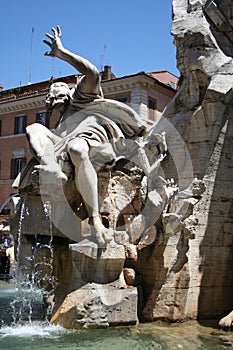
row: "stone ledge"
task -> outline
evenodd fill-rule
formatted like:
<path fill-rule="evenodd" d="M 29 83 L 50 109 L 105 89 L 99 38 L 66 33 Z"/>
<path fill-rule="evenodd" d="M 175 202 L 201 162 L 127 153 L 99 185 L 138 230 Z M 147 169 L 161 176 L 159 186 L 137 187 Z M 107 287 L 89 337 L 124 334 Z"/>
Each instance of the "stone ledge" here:
<path fill-rule="evenodd" d="M 112 245 L 110 244 L 104 249 L 99 248 L 97 244 L 86 239 L 78 243 L 70 245 L 70 249 L 72 257 L 73 262 L 80 273 L 83 279 L 88 282 L 103 283 L 108 283 L 118 279 L 123 269 L 124 264 L 125 260 L 125 249 L 123 245 L 119 245 L 115 243 Z"/>

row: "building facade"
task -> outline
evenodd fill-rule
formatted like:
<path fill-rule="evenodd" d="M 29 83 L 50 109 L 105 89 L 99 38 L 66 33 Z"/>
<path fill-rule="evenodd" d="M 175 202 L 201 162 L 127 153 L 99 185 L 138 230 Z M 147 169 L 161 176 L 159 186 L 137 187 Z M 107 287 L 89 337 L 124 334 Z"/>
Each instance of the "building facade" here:
<path fill-rule="evenodd" d="M 19 172 L 22 168 L 32 157 L 25 131 L 26 126 L 36 122 L 41 123 L 49 128 L 54 128 L 58 120 L 55 118 L 48 120 L 46 115 L 45 104 L 45 97 L 52 82 L 56 81 L 55 77 L 50 80 L 7 90 L 0 89 L 0 205 L 15 191 L 12 187 L 12 183 Z M 136 110 L 139 114 L 147 123 L 148 127 L 156 122 L 160 118 L 161 114 L 168 103 L 173 97 L 176 91 L 178 78 L 172 74 L 166 71 L 162 71 L 146 73 L 144 72 L 116 78 L 112 72 L 110 66 L 105 66 L 102 74 L 102 86 L 105 97 L 120 101 L 128 104 Z M 57 79 L 57 80 L 65 82 L 71 87 L 75 85 L 80 77 L 79 75 L 72 75 Z M 6 214 L 7 206 L 4 212 L 0 214 Z"/>

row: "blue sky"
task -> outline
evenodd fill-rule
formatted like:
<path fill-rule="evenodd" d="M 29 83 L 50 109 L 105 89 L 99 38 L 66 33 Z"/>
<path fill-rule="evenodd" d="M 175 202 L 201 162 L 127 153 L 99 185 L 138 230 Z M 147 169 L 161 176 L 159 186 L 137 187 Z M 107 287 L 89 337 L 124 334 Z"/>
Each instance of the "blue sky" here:
<path fill-rule="evenodd" d="M 29 81 L 33 83 L 49 79 L 53 76 L 58 77 L 77 73 L 69 64 L 58 59 L 44 56 L 47 47 L 43 42 L 46 32 L 51 33 L 51 27 L 59 24 L 61 28 L 63 45 L 68 49 L 88 59 L 100 69 L 105 65 L 110 65 L 114 74 L 118 77 L 143 71 L 167 70 L 179 77 L 175 57 L 176 49 L 173 43 L 173 37 L 170 32 L 172 23 L 172 0 L 146 0 L 142 1 L 132 0 L 119 0 L 115 1 L 103 0 L 58 0 L 54 1 L 44 0 L 35 1 L 29 0 L 1 1 L 0 21 L 1 25 L 1 50 L 0 81 L 4 89 L 26 85 Z"/>

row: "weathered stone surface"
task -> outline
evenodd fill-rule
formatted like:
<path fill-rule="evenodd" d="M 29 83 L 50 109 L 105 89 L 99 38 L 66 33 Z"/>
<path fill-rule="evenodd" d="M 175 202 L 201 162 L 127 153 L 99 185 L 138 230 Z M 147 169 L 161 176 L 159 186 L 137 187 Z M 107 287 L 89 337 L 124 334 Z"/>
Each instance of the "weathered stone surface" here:
<path fill-rule="evenodd" d="M 129 223 L 123 219 L 127 215 L 132 216 L 132 218 L 142 210 L 146 197 L 146 190 L 143 185 L 142 178 L 143 174 L 141 169 L 138 168 L 131 171 L 127 171 L 128 173 L 118 170 L 111 172 L 102 172 L 97 175 L 99 180 L 98 185 L 99 190 L 100 212 L 110 228 L 114 229 L 125 228 Z"/>
<path fill-rule="evenodd" d="M 70 245 L 73 263 L 75 264 L 77 269 L 79 270 L 82 277 L 86 282 L 107 283 L 112 282 L 118 279 L 121 272 L 123 268 L 125 260 L 125 249 L 123 245 L 114 244 L 110 244 L 104 249 L 99 248 L 97 244 L 86 239 L 78 243 Z"/>
<path fill-rule="evenodd" d="M 136 285 L 136 274 L 134 270 L 129 268 L 124 268 L 123 272 L 125 281 L 127 285 L 132 286 Z"/>
<path fill-rule="evenodd" d="M 231 224 L 233 220 L 232 202 L 233 194 L 232 182 L 233 170 L 232 164 L 233 154 L 233 120 L 232 93 L 233 81 L 232 77 L 233 65 L 232 16 L 233 2 L 228 0 L 208 1 L 190 1 L 173 0 L 173 19 L 172 32 L 177 49 L 177 66 L 181 73 L 179 90 L 164 112 L 162 121 L 156 127 L 157 131 L 165 130 L 169 156 L 165 159 L 164 170 L 167 178 L 174 177 L 180 187 L 185 186 L 196 176 L 204 181 L 206 189 L 198 203 L 193 208 L 194 222 L 190 218 L 186 220 L 186 234 L 195 233 L 195 239 L 188 241 L 184 232 L 168 239 L 159 246 L 155 247 L 148 260 L 141 262 L 139 270 L 144 277 L 144 284 L 148 285 L 148 298 L 143 314 L 147 320 L 164 319 L 175 321 L 196 318 L 218 317 L 225 311 L 231 310 L 233 302 L 232 294 L 233 288 L 232 259 L 232 235 Z M 145 271 L 150 265 L 154 267 L 149 269 L 151 275 Z M 189 211 L 189 203 L 185 210 Z"/>
<path fill-rule="evenodd" d="M 102 284 L 90 283 L 75 291 L 67 295 L 64 301 L 58 310 L 53 316 L 51 320 L 51 324 L 58 324 L 67 328 L 77 329 L 84 328 L 92 328 L 105 327 L 117 325 L 132 325 L 137 323 L 137 288 L 133 287 L 126 288 L 121 285 L 119 281 L 109 284 Z"/>

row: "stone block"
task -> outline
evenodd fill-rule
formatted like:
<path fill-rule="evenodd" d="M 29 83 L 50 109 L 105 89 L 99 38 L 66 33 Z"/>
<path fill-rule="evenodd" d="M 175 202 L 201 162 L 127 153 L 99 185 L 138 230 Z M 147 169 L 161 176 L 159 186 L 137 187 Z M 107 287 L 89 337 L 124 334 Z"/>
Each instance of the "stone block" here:
<path fill-rule="evenodd" d="M 106 248 L 99 248 L 97 244 L 86 239 L 78 243 L 70 245 L 73 262 L 80 273 L 83 279 L 88 282 L 103 283 L 107 283 L 112 282 L 118 279 L 121 272 L 123 268 L 125 260 L 125 250 L 124 246 L 115 243 L 111 244 L 108 244 Z"/>
<path fill-rule="evenodd" d="M 109 284 L 101 285 L 94 283 L 89 283 L 77 290 L 67 295 L 63 303 L 51 319 L 51 324 L 61 325 L 66 328 L 74 329 L 87 328 L 102 328 L 110 326 L 123 325 L 133 325 L 137 323 L 137 288 L 135 287 L 124 288 L 119 281 Z"/>

